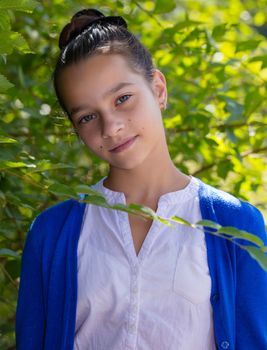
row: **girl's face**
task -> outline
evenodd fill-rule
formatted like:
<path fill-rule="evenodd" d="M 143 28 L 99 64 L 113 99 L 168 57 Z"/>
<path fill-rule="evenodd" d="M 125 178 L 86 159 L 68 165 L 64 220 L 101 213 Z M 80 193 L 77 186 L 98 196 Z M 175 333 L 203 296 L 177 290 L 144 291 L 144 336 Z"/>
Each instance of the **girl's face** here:
<path fill-rule="evenodd" d="M 58 85 L 60 93 L 77 133 L 91 151 L 114 167 L 125 169 L 131 169 L 139 165 L 146 159 L 160 150 L 166 142 L 162 120 L 161 109 L 165 103 L 167 95 L 165 78 L 161 72 L 156 69 L 151 85 L 146 81 L 143 75 L 136 73 L 130 68 L 123 56 L 116 54 L 109 54 L 105 55 L 96 55 L 69 67 L 64 68 L 60 74 Z"/>

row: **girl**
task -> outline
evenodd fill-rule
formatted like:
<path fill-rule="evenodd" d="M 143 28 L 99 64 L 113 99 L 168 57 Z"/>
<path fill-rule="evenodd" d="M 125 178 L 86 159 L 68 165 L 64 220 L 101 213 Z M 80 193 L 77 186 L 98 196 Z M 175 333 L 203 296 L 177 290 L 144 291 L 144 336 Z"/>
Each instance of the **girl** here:
<path fill-rule="evenodd" d="M 153 221 L 145 221 L 124 212 L 112 210 L 73 200 L 67 200 L 46 210 L 36 218 L 29 231 L 23 255 L 16 325 L 18 350 L 124 350 L 128 349 L 147 350 L 206 350 L 223 349 L 254 350 L 267 349 L 267 275 L 247 253 L 228 241 L 181 225 L 174 229 Z M 256 208 L 179 171 L 174 165 L 168 153 L 161 112 L 166 107 L 167 97 L 166 81 L 163 74 L 153 66 L 151 56 L 134 35 L 128 31 L 126 23 L 122 17 L 105 16 L 97 10 L 90 9 L 77 12 L 61 32 L 59 43 L 61 51 L 54 73 L 54 87 L 60 103 L 70 119 L 78 135 L 90 150 L 109 164 L 109 174 L 92 188 L 104 194 L 110 203 L 137 203 L 150 207 L 163 217 L 179 216 L 191 222 L 207 218 L 224 226 L 232 226 L 257 234 L 267 243 L 263 218 Z"/>

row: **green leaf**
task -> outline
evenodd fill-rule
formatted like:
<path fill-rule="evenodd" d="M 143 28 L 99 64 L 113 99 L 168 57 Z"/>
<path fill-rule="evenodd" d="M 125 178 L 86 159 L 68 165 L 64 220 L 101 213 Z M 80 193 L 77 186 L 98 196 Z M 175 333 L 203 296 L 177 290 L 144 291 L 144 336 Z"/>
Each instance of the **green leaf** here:
<path fill-rule="evenodd" d="M 111 207 L 103 196 L 97 195 L 89 195 L 82 201 L 84 202 L 96 205 L 107 208 L 111 208 Z"/>
<path fill-rule="evenodd" d="M 257 236 L 255 235 L 242 230 L 238 230 L 237 228 L 231 227 L 220 227 L 222 228 L 218 229 L 217 233 L 222 234 L 226 234 L 231 236 L 235 239 L 243 239 L 250 242 L 255 244 L 261 247 L 262 246 L 264 245 L 263 241 Z"/>
<path fill-rule="evenodd" d="M 16 32 L 10 32 L 10 39 L 12 42 L 13 47 L 20 52 L 25 53 L 33 53 L 32 49 L 31 51 L 30 49 L 27 42 L 23 36 L 20 33 Z"/>
<path fill-rule="evenodd" d="M 6 31 L 10 31 L 11 28 L 10 23 L 10 16 L 8 12 L 9 11 L 4 10 L 0 10 L 0 30 Z"/>
<path fill-rule="evenodd" d="M 0 75 L 0 93 L 2 93 L 6 92 L 6 91 L 14 86 L 13 84 L 9 82 L 9 81 L 6 77 L 1 74 Z"/>
<path fill-rule="evenodd" d="M 14 46 L 12 42 L 11 42 L 9 37 L 3 32 L 1 33 L 0 31 L 0 54 L 3 55 L 9 55 L 13 52 Z"/>
<path fill-rule="evenodd" d="M 18 141 L 14 139 L 8 137 L 0 136 L 0 143 L 17 143 Z"/>
<path fill-rule="evenodd" d="M 22 162 L 15 162 L 4 160 L 0 160 L 0 168 L 1 170 L 9 168 L 28 168 L 35 167 L 35 165 L 33 164 L 29 164 Z"/>
<path fill-rule="evenodd" d="M 38 2 L 34 0 L 1 0 L 0 3 L 0 9 L 10 10 L 17 11 L 21 11 L 30 13 L 38 4 Z"/>
<path fill-rule="evenodd" d="M 133 203 L 130 203 L 128 206 L 129 208 L 134 210 L 135 211 L 141 213 L 139 214 L 144 214 L 149 217 L 153 219 L 154 218 L 156 218 L 156 214 L 151 208 L 137 204 Z"/>
<path fill-rule="evenodd" d="M 222 39 L 223 39 L 223 37 L 227 31 L 227 28 L 228 24 L 224 23 L 219 25 L 218 25 L 213 28 L 212 32 L 212 36 L 214 40 L 218 41 Z"/>
<path fill-rule="evenodd" d="M 21 258 L 20 257 L 20 256 L 17 252 L 7 248 L 3 248 L 1 249 L 0 250 L 0 256 L 5 257 Z"/>
<path fill-rule="evenodd" d="M 215 229 L 217 230 L 221 228 L 221 225 L 218 224 L 210 220 L 201 220 L 194 224 L 196 226 L 201 226 L 209 228 Z"/>
<path fill-rule="evenodd" d="M 229 161 L 225 163 L 225 162 L 218 163 L 217 168 L 217 172 L 220 177 L 224 179 L 225 179 L 228 173 L 233 169 L 233 165 L 231 161 L 229 159 Z M 227 133 L 227 137 L 229 138 L 229 136 Z"/>
<path fill-rule="evenodd" d="M 161 0 L 156 0 L 155 3 L 155 7 L 153 11 L 153 13 L 157 14 L 166 13 L 173 11 L 176 7 L 176 4 L 174 0 L 167 0 L 169 1 Z"/>
<path fill-rule="evenodd" d="M 250 255 L 253 258 L 258 262 L 263 269 L 267 272 L 267 256 L 264 252 L 259 249 L 255 247 L 249 246 L 242 246 L 242 249 L 247 250 Z M 253 279 L 253 276 L 252 277 Z"/>
<path fill-rule="evenodd" d="M 129 214 L 135 215 L 141 217 L 139 218 L 144 219 L 148 217 L 147 215 L 142 214 L 139 210 L 134 208 L 133 206 L 131 209 L 131 207 L 122 203 L 116 203 L 114 204 L 109 206 L 110 209 L 113 209 L 125 212 Z"/>
<path fill-rule="evenodd" d="M 29 47 L 28 44 L 24 38 L 20 33 L 12 31 L 0 31 L 0 54 L 10 54 L 14 51 L 12 50 L 15 49 L 22 53 L 32 53 L 32 51 Z"/>
<path fill-rule="evenodd" d="M 249 62 L 259 62 L 263 63 L 261 65 L 261 69 L 263 69 L 267 67 L 267 55 L 259 55 L 257 56 L 256 56 L 250 59 Z"/>
<path fill-rule="evenodd" d="M 76 194 L 75 191 L 71 188 L 69 186 L 58 183 L 54 183 L 48 187 L 48 191 L 56 195 L 57 196 L 61 197 L 65 197 L 76 198 Z"/>
<path fill-rule="evenodd" d="M 202 22 L 188 19 L 187 19 L 183 21 L 180 21 L 171 28 L 167 28 L 167 30 L 172 30 L 173 34 L 178 31 L 186 28 L 186 29 L 197 26 L 198 25 L 202 24 Z"/>
<path fill-rule="evenodd" d="M 249 116 L 258 109 L 265 100 L 265 97 L 261 96 L 258 89 L 255 89 L 247 93 L 245 100 L 245 112 L 246 116 Z"/>
<path fill-rule="evenodd" d="M 253 50 L 257 48 L 262 41 L 263 40 L 259 40 L 252 39 L 243 41 L 237 43 L 236 48 L 236 53 L 240 52 L 240 51 Z"/>
<path fill-rule="evenodd" d="M 74 166 L 72 165 L 59 163 L 57 164 L 50 163 L 52 162 L 49 160 L 43 160 L 41 161 L 36 163 L 36 167 L 32 170 L 31 169 L 31 173 L 41 172 L 46 171 L 53 170 L 70 168 L 74 168 Z"/>
<path fill-rule="evenodd" d="M 172 220 L 183 225 L 190 226 L 192 226 L 189 222 L 179 217 L 175 216 L 171 217 L 171 219 Z"/>
<path fill-rule="evenodd" d="M 225 124 L 232 124 L 233 122 L 240 121 L 244 121 L 243 108 L 243 106 L 234 99 L 228 96 L 224 95 L 219 95 L 218 98 L 226 103 L 225 108 L 226 111 L 230 113 L 230 116 Z"/>
<path fill-rule="evenodd" d="M 32 218 L 33 216 L 33 211 L 31 207 L 26 205 L 23 205 L 18 207 L 19 212 L 24 216 L 22 217 L 28 218 Z"/>
<path fill-rule="evenodd" d="M 113 209 L 122 211 L 127 212 L 129 212 L 130 211 L 127 206 L 128 205 L 126 205 L 122 203 L 115 203 L 117 204 L 113 204 L 112 207 Z"/>
<path fill-rule="evenodd" d="M 153 220 L 156 220 L 167 226 L 175 228 L 175 226 L 167 219 L 163 218 L 159 216 L 158 216 Z"/>
<path fill-rule="evenodd" d="M 96 195 L 104 197 L 101 193 L 94 190 L 90 187 L 86 185 L 79 185 L 75 186 L 75 192 L 81 194 Z"/>
<path fill-rule="evenodd" d="M 183 39 L 182 44 L 185 44 L 191 41 L 195 41 L 196 39 L 200 39 L 200 37 L 203 32 L 204 31 L 199 29 L 199 28 L 195 28 Z"/>

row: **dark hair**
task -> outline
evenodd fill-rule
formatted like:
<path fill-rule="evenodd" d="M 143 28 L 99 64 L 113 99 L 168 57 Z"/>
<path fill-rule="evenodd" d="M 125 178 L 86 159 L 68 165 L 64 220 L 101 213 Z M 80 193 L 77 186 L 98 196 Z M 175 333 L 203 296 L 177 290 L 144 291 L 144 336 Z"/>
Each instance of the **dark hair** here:
<path fill-rule="evenodd" d="M 127 24 L 123 18 L 119 16 L 105 16 L 96 9 L 86 9 L 76 13 L 68 24 L 61 31 L 59 39 L 59 46 L 61 51 L 56 64 L 53 76 L 55 90 L 59 103 L 68 115 L 68 112 L 60 95 L 60 89 L 58 85 L 58 78 L 61 71 L 66 67 L 97 54 L 120 54 L 124 56 L 129 64 L 133 71 L 143 74 L 144 78 L 150 83 L 152 80 L 154 68 L 151 55 L 148 51 L 132 33 L 128 31 Z"/>

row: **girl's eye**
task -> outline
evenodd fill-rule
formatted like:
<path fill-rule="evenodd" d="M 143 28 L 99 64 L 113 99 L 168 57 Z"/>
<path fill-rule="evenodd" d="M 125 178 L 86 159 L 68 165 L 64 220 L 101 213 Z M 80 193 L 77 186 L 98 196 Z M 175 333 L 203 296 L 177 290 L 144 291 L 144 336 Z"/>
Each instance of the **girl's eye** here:
<path fill-rule="evenodd" d="M 120 97 L 116 100 L 122 102 L 120 103 L 116 103 L 120 105 L 121 104 L 128 100 L 131 96 L 132 95 L 124 95 Z"/>
<path fill-rule="evenodd" d="M 87 115 L 79 119 L 78 124 L 82 124 L 90 122 L 92 119 L 95 119 L 95 115 Z"/>

